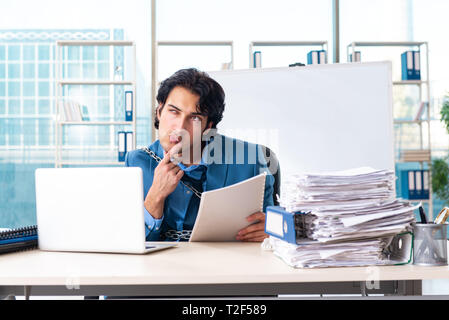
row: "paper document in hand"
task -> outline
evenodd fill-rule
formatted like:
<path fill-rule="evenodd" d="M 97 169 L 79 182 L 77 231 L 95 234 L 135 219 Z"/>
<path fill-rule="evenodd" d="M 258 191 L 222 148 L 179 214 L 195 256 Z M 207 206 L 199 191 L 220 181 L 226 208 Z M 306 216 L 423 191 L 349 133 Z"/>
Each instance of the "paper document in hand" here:
<path fill-rule="evenodd" d="M 238 183 L 219 189 L 203 192 L 195 224 L 189 241 L 236 241 L 236 236 L 239 231 L 249 225 L 246 219 L 249 215 L 263 210 L 266 173 L 262 174 Z"/>

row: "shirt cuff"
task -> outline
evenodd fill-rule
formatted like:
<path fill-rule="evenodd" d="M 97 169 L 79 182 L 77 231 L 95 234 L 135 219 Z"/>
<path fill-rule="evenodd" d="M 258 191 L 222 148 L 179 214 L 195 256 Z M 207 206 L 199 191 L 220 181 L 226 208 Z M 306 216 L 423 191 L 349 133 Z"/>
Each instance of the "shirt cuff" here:
<path fill-rule="evenodd" d="M 162 219 L 156 219 L 149 213 L 145 207 L 144 208 L 144 217 L 146 228 L 146 236 L 148 237 L 149 234 L 154 232 L 159 234 L 161 225 L 163 221 L 164 217 L 163 215 L 161 218 Z"/>

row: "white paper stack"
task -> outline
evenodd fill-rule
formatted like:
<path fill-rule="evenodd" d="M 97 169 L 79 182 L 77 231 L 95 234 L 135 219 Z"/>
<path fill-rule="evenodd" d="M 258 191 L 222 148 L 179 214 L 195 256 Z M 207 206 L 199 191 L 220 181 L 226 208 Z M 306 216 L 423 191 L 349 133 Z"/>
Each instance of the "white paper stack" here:
<path fill-rule="evenodd" d="M 377 170 L 366 167 L 351 170 L 322 174 L 305 174 L 292 176 L 283 189 L 280 204 L 291 212 L 308 212 L 305 218 L 307 238 L 321 242 L 338 241 L 349 239 L 357 239 L 393 235 L 409 229 L 411 224 L 414 220 L 414 211 L 419 205 L 413 206 L 408 202 L 395 198 L 393 185 L 395 178 L 394 172 L 387 170 Z"/>
<path fill-rule="evenodd" d="M 294 245 L 271 236 L 268 240 L 270 249 L 288 265 L 297 268 L 335 267 L 358 266 L 380 265 L 389 264 L 389 257 L 385 249 L 390 243 L 393 237 L 378 238 L 362 240 L 357 240 L 335 243 L 325 243 L 311 242 L 308 244 Z"/>
<path fill-rule="evenodd" d="M 375 201 L 394 197 L 393 185 L 395 177 L 393 171 L 383 170 L 377 170 L 367 167 L 360 168 L 337 172 L 291 175 L 288 179 L 282 186 L 282 192 L 281 205 L 285 207 L 289 211 L 299 211 L 305 208 L 311 208 L 327 206 L 338 206 L 347 204 L 351 205 L 359 203 L 363 204 L 371 200 Z"/>
<path fill-rule="evenodd" d="M 394 172 L 389 170 L 377 170 L 365 167 L 345 171 L 295 175 L 291 176 L 282 186 L 280 205 L 290 212 L 304 212 L 305 233 L 307 238 L 297 244 L 292 244 L 270 236 L 270 244 L 275 254 L 282 258 L 287 264 L 297 267 L 358 266 L 384 264 L 386 260 L 384 252 L 389 243 L 394 236 L 404 232 L 411 231 L 411 225 L 415 220 L 414 210 L 420 205 L 413 206 L 407 201 L 396 199 L 393 186 L 395 179 Z"/>

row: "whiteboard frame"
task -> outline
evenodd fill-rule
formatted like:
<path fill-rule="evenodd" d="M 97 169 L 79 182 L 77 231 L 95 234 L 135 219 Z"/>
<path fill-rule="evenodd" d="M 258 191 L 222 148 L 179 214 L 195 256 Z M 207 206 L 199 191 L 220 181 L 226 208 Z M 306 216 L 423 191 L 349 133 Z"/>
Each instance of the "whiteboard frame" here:
<path fill-rule="evenodd" d="M 284 71 L 288 72 L 293 71 L 293 72 L 306 69 L 309 71 L 328 71 L 331 69 L 337 72 L 341 69 L 346 70 L 359 67 L 386 68 L 385 79 L 385 90 L 387 90 L 386 95 L 384 91 L 382 97 L 387 99 L 386 103 L 383 107 L 386 112 L 386 118 L 383 124 L 385 129 L 388 130 L 389 140 L 388 145 L 385 145 L 386 150 L 389 150 L 391 156 L 388 161 L 388 167 L 378 168 L 376 169 L 384 169 L 395 170 L 394 130 L 393 115 L 393 95 L 392 91 L 393 87 L 392 80 L 392 66 L 390 61 L 382 61 L 378 62 L 349 63 L 335 64 L 311 65 L 300 67 L 260 68 L 254 69 L 226 70 L 213 72 L 209 72 L 209 75 L 220 83 L 222 81 L 221 77 L 240 76 L 259 74 L 275 74 Z M 233 95 L 229 90 L 226 85 L 222 85 L 226 96 L 226 105 L 224 115 L 225 120 L 227 116 L 226 112 L 231 107 L 228 103 L 229 97 Z M 229 128 L 223 127 L 220 122 L 217 126 L 218 132 L 226 134 L 223 129 L 226 131 Z M 282 164 L 284 159 L 280 158 L 279 159 L 282 174 Z M 348 169 L 346 168 L 340 168 L 338 170 Z M 327 171 L 330 169 L 326 169 L 323 171 Z"/>

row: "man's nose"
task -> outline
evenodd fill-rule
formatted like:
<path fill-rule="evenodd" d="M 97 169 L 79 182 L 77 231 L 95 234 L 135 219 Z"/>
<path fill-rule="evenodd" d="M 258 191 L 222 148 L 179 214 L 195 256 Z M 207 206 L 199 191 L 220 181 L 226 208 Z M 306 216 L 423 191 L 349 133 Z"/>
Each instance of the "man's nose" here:
<path fill-rule="evenodd" d="M 188 118 L 186 117 L 182 116 L 178 118 L 175 124 L 175 129 L 186 130 L 187 130 L 188 126 Z"/>
<path fill-rule="evenodd" d="M 186 119 L 183 118 L 185 117 L 179 117 L 173 125 L 172 129 L 171 131 L 176 133 L 178 136 L 179 140 L 185 140 L 183 139 L 189 140 L 189 136 L 188 123 Z"/>

